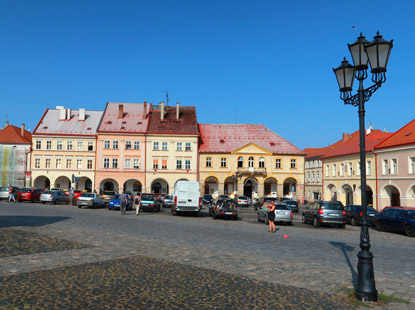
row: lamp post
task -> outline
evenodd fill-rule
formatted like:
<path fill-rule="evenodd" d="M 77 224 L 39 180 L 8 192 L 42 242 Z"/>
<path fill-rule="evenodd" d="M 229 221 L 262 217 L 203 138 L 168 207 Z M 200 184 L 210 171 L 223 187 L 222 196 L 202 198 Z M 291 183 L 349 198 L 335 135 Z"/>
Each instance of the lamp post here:
<path fill-rule="evenodd" d="M 358 264 L 357 269 L 358 273 L 357 286 L 355 290 L 355 296 L 359 301 L 373 302 L 377 301 L 377 291 L 375 286 L 375 282 L 373 264 L 373 255 L 370 251 L 370 242 L 367 218 L 367 204 L 366 171 L 365 136 L 365 103 L 369 100 L 371 96 L 386 80 L 386 69 L 390 53 L 393 46 L 393 40 L 389 41 L 384 40 L 378 31 L 372 42 L 367 41 L 361 33 L 356 42 L 348 45 L 350 51 L 353 59 L 354 66 L 349 64 L 345 57 L 339 67 L 333 70 L 336 76 L 340 91 L 340 98 L 347 104 L 359 107 L 358 113 L 359 117 L 360 155 L 360 164 L 362 208 L 362 214 L 363 218 L 361 224 L 360 245 L 361 250 L 358 254 Z M 370 63 L 372 76 L 373 85 L 364 90 L 363 82 L 367 77 L 368 62 Z M 355 77 L 359 82 L 358 93 L 352 96 L 353 82 Z"/>

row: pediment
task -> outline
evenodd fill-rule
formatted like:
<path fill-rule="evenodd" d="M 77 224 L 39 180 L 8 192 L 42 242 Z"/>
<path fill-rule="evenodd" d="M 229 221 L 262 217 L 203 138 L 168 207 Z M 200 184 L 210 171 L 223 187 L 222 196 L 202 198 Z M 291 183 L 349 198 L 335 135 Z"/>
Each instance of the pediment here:
<path fill-rule="evenodd" d="M 249 154 L 268 155 L 272 155 L 272 152 L 269 151 L 263 148 L 252 142 L 253 143 L 250 143 L 232 151 L 231 154 Z"/>

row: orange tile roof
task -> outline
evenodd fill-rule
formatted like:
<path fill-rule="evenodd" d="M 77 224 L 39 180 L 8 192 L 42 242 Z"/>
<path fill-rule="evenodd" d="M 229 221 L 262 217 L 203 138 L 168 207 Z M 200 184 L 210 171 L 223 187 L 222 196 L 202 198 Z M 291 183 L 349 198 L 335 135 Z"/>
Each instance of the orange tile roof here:
<path fill-rule="evenodd" d="M 375 149 L 381 149 L 391 147 L 401 146 L 406 145 L 415 144 L 415 119 L 414 119 L 396 132 L 391 136 L 385 140 L 375 146 Z"/>
<path fill-rule="evenodd" d="M 344 141 L 342 140 L 338 141 L 326 155 L 322 156 L 322 158 L 326 158 L 356 154 L 360 154 L 360 143 L 359 130 L 352 133 L 348 139 Z M 373 130 L 368 134 L 366 134 L 365 139 L 365 151 L 368 152 L 373 150 L 374 146 L 378 144 L 386 139 L 392 135 L 393 133 L 382 132 L 381 130 Z"/>
<path fill-rule="evenodd" d="M 0 130 L 0 143 L 5 144 L 31 144 L 32 142 L 32 134 L 29 132 L 25 130 L 24 132 L 24 136 L 21 135 L 21 129 L 22 128 L 11 125 L 10 125 Z"/>

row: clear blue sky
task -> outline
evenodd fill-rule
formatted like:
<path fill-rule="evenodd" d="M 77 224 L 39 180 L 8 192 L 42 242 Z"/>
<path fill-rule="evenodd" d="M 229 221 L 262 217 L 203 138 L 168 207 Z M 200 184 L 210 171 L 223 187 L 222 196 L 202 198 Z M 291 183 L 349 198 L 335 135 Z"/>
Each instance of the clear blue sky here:
<path fill-rule="evenodd" d="M 245 1 L 148 0 L 144 1 L 68 0 L 0 0 L 0 29 L 1 34 L 0 63 L 0 122 L 2 127 L 7 116 L 10 123 L 18 126 L 22 123 L 33 130 L 46 109 L 61 105 L 75 109 L 104 110 L 106 102 L 159 102 L 165 100 L 165 91 L 169 90 L 170 104 L 196 105 L 199 123 L 256 123 L 265 125 L 301 149 L 308 147 L 324 147 L 339 140 L 343 132 L 353 132 L 359 128 L 357 108 L 344 105 L 339 98 L 338 88 L 332 68 L 339 65 L 344 56 L 352 61 L 346 44 L 355 41 L 361 31 L 370 42 L 378 29 L 386 40 L 394 39 L 394 46 L 389 63 L 386 83 L 372 97 L 366 106 L 366 124 L 373 123 L 376 129 L 396 131 L 414 118 L 415 44 L 415 1 L 354 0 L 350 1 L 305 0 Z M 369 78 L 364 85 L 371 86 Z"/>

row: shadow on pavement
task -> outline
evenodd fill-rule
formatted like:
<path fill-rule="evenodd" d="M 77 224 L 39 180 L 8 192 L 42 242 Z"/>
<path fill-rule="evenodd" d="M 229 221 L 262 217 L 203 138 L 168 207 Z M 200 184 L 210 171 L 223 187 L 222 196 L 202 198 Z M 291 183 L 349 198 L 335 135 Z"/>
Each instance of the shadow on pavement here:
<path fill-rule="evenodd" d="M 70 219 L 70 217 L 52 216 L 0 216 L 0 228 L 7 228 L 19 226 L 42 226 Z"/>
<path fill-rule="evenodd" d="M 354 247 L 349 246 L 346 244 L 342 242 L 335 242 L 331 241 L 328 243 L 335 247 L 340 249 L 342 252 L 346 260 L 348 266 L 350 270 L 352 276 L 353 284 L 354 288 L 356 288 L 357 282 L 357 274 L 350 260 L 347 252 L 353 252 L 354 248 Z"/>

